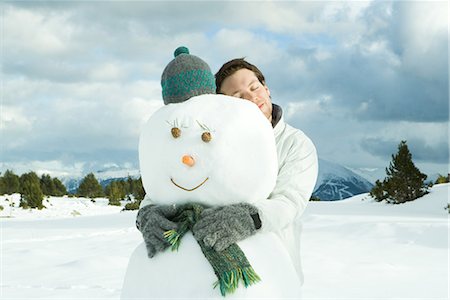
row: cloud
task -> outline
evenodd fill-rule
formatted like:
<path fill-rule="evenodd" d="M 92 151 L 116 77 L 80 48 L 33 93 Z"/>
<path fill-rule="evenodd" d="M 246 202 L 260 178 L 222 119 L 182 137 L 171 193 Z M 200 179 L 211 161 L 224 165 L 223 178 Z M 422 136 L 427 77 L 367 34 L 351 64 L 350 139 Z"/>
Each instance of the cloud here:
<path fill-rule="evenodd" d="M 413 161 L 441 164 L 448 164 L 449 160 L 449 152 L 448 143 L 442 141 L 437 144 L 426 144 L 423 139 L 416 138 L 414 139 L 407 140 L 407 144 L 412 154 Z M 371 138 L 362 140 L 361 145 L 363 149 L 372 154 L 379 157 L 386 158 L 397 153 L 399 141 L 397 140 L 391 140 Z"/>
<path fill-rule="evenodd" d="M 8 109 L 7 114 L 14 118 L 15 122 L 22 122 L 24 129 L 20 132 L 8 129 L 10 125 L 6 121 L 2 136 L 3 148 L 3 158 L 7 161 L 18 158 L 18 156 L 49 159 L 66 155 L 87 155 L 96 156 L 96 152 L 109 152 L 108 156 L 115 151 L 123 152 L 136 150 L 141 126 L 155 110 L 163 105 L 160 99 L 159 82 L 142 81 L 124 86 L 119 84 L 103 83 L 70 84 L 52 83 L 45 82 L 41 85 L 35 84 L 34 98 L 29 99 L 26 93 L 23 99 L 18 99 L 14 109 Z M 15 84 L 11 87 L 6 84 L 8 94 L 14 94 L 14 88 L 20 88 L 20 84 Z"/>
<path fill-rule="evenodd" d="M 442 164 L 442 169 L 447 168 L 447 164 L 449 152 L 449 128 L 448 123 L 415 122 L 381 121 L 367 120 L 363 122 L 349 115 L 343 110 L 334 109 L 334 99 L 328 95 L 317 99 L 302 99 L 298 102 L 292 102 L 285 105 L 285 117 L 288 123 L 304 131 L 313 141 L 321 158 L 332 161 L 336 161 L 351 167 L 359 167 L 362 162 L 368 167 L 379 166 L 386 166 L 401 140 L 407 140 L 415 159 L 420 163 Z"/>
<path fill-rule="evenodd" d="M 372 2 L 365 10 L 361 11 L 351 19 L 355 23 L 354 30 L 345 26 L 350 19 L 346 17 L 335 17 L 327 21 L 321 31 L 313 34 L 299 30 L 297 36 L 291 36 L 284 49 L 278 46 L 279 55 L 256 56 L 253 63 L 263 66 L 273 97 L 282 103 L 304 98 L 317 98 L 324 94 L 333 95 L 337 109 L 346 109 L 349 114 L 361 120 L 401 120 L 417 122 L 448 122 L 448 55 L 447 19 L 445 13 L 445 3 L 434 3 L 423 10 L 424 3 Z M 333 27 L 346 27 L 346 35 L 342 35 Z M 430 23 L 424 22 L 431 19 L 439 20 Z"/>
<path fill-rule="evenodd" d="M 407 139 L 420 161 L 434 163 L 443 162 L 446 151 L 442 147 L 448 140 L 449 107 L 448 102 L 448 13 L 446 2 L 360 1 L 355 2 L 339 1 L 275 1 L 267 2 L 181 1 L 88 2 L 76 1 L 11 1 L 3 3 L 3 61 L 2 112 L 0 126 L 3 144 L 2 159 L 9 163 L 31 161 L 59 161 L 65 166 L 75 162 L 87 165 L 98 163 L 137 163 L 137 143 L 141 124 L 162 104 L 159 80 L 163 69 L 172 58 L 174 49 L 181 45 L 189 46 L 192 54 L 199 56 L 209 63 L 214 73 L 227 60 L 238 57 L 245 57 L 260 68 L 265 75 L 274 103 L 281 104 L 289 122 L 305 131 L 313 139 L 322 158 L 354 166 L 384 166 L 392 151 L 401 139 Z"/>

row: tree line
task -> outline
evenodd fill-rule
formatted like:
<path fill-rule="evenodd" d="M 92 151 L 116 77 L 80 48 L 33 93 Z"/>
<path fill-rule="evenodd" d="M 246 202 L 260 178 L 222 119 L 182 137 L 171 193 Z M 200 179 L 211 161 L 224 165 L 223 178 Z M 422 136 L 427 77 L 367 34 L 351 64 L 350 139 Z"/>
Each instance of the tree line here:
<path fill-rule="evenodd" d="M 107 184 L 104 188 L 100 184 L 93 173 L 89 173 L 82 180 L 77 190 L 76 196 L 92 198 L 101 197 L 105 197 L 109 199 L 109 205 L 120 205 L 120 201 L 127 199 L 132 202 L 125 204 L 125 209 L 138 209 L 140 203 L 145 196 L 145 192 L 143 187 L 141 178 L 135 179 L 129 176 L 128 176 L 126 180 L 121 179 L 119 180 L 113 180 Z"/>
<path fill-rule="evenodd" d="M 428 193 L 428 188 L 433 184 L 424 182 L 428 176 L 424 174 L 417 168 L 412 160 L 412 155 L 408 148 L 406 141 L 401 141 L 398 147 L 398 152 L 392 155 L 392 160 L 386 170 L 387 176 L 381 181 L 378 179 L 369 194 L 378 202 L 385 201 L 392 204 L 400 204 L 417 199 Z M 57 196 L 68 195 L 66 188 L 58 178 L 52 178 L 49 174 L 44 174 L 39 178 L 35 172 L 26 173 L 19 176 L 15 174 L 9 169 L 0 178 L 0 195 L 6 194 L 21 193 L 21 199 L 20 206 L 26 208 L 36 208 L 40 209 L 44 208 L 42 203 L 44 196 Z M 145 197 L 145 192 L 143 188 L 141 178 L 133 179 L 129 175 L 127 179 L 112 180 L 103 188 L 93 173 L 89 173 L 82 179 L 76 192 L 70 195 L 81 197 L 85 197 L 93 199 L 99 197 L 108 197 L 110 205 L 120 205 L 120 201 L 125 199 L 129 200 L 124 209 L 138 209 L 141 201 Z M 434 184 L 446 183 L 449 182 L 450 176 L 439 175 Z M 320 201 L 319 198 L 312 196 L 310 201 Z"/>
<path fill-rule="evenodd" d="M 45 196 L 61 196 L 65 195 L 91 198 L 94 202 L 96 197 L 108 197 L 110 205 L 121 205 L 120 201 L 125 199 L 129 200 L 124 209 L 138 209 L 140 202 L 145 196 L 145 192 L 143 188 L 141 178 L 135 179 L 128 176 L 128 179 L 112 180 L 103 188 L 93 173 L 89 173 L 82 179 L 76 193 L 68 193 L 66 188 L 62 182 L 56 177 L 52 177 L 48 174 L 44 174 L 40 177 L 33 171 L 18 176 L 11 170 L 6 170 L 4 174 L 0 176 L 0 195 L 19 193 L 21 194 L 20 207 L 25 208 L 34 208 L 41 209 L 46 207 L 42 203 Z"/>

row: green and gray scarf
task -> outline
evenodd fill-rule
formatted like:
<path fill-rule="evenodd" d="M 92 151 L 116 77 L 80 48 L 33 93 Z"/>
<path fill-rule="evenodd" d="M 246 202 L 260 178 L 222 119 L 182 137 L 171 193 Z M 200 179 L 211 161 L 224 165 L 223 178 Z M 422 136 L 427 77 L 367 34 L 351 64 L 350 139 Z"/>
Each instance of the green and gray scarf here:
<path fill-rule="evenodd" d="M 207 246 L 201 241 L 197 240 L 203 253 L 211 265 L 218 279 L 214 284 L 214 288 L 220 285 L 220 291 L 223 297 L 228 293 L 233 293 L 237 288 L 241 280 L 245 287 L 256 283 L 261 280 L 248 261 L 244 253 L 237 244 L 233 244 L 225 250 L 218 252 L 212 248 Z M 199 218 L 205 206 L 194 203 L 191 203 L 178 206 L 176 216 L 170 219 L 178 224 L 178 230 L 168 230 L 164 235 L 171 245 L 172 250 L 177 250 L 181 240 L 185 233 L 191 230 Z"/>

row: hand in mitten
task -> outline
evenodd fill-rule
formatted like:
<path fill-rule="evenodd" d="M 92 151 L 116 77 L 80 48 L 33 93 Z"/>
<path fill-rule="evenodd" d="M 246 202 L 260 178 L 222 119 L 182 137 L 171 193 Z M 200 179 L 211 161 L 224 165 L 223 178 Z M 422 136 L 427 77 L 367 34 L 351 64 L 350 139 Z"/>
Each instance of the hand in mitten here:
<path fill-rule="evenodd" d="M 173 229 L 177 230 L 177 224 L 169 220 L 171 218 L 175 216 L 176 210 L 175 206 L 171 205 L 148 205 L 141 208 L 138 213 L 136 220 L 136 225 L 138 229 L 142 234 L 147 248 L 148 257 L 152 258 L 157 252 L 161 252 L 171 245 L 169 243 L 164 236 L 164 232 Z"/>
<path fill-rule="evenodd" d="M 197 240 L 203 241 L 205 245 L 212 247 L 217 251 L 222 251 L 231 245 L 252 235 L 261 227 L 261 222 L 259 217 L 257 208 L 255 206 L 245 203 L 241 203 L 230 205 L 205 209 L 201 214 L 199 219 L 192 229 L 194 235 Z"/>

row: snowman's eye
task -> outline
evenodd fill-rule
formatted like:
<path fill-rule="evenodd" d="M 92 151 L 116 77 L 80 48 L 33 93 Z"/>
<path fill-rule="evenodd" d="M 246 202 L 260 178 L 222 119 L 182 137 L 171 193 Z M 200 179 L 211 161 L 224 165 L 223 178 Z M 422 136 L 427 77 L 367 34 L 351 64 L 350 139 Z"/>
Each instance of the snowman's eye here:
<path fill-rule="evenodd" d="M 171 133 L 174 138 L 177 138 L 181 136 L 181 131 L 178 127 L 174 127 L 171 129 Z"/>
<path fill-rule="evenodd" d="M 210 132 L 203 132 L 201 136 L 202 140 L 207 143 L 211 141 L 212 137 Z"/>

